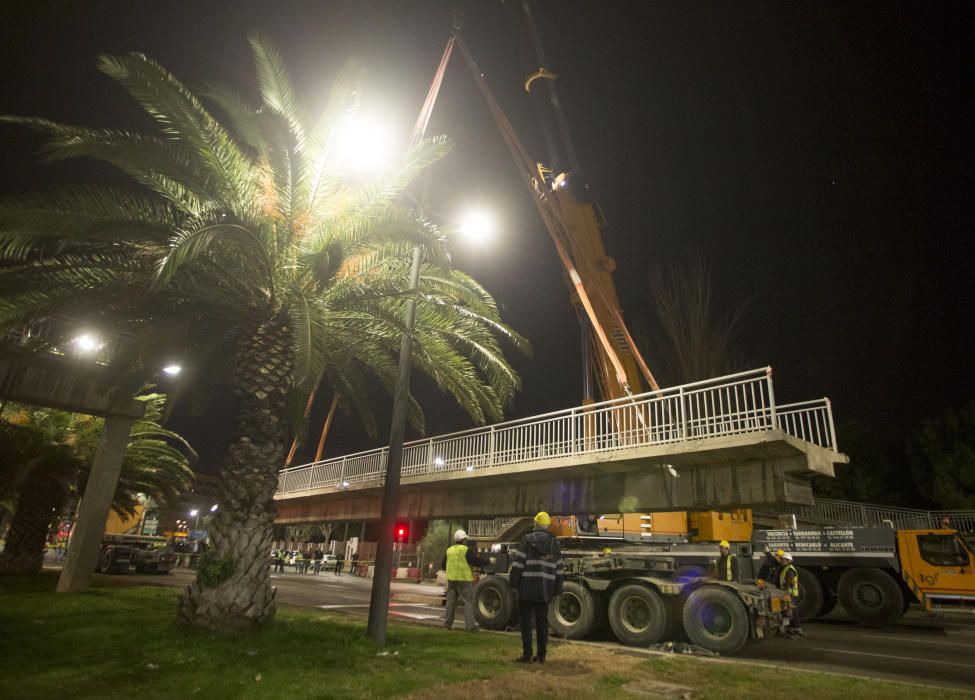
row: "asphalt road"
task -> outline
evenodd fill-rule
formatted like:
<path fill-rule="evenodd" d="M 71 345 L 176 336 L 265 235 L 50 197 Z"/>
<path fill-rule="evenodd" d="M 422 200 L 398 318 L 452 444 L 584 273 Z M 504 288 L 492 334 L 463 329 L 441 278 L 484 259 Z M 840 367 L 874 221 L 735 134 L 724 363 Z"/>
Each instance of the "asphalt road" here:
<path fill-rule="evenodd" d="M 842 673 L 965 689 L 975 692 L 975 614 L 952 614 L 934 618 L 921 611 L 911 611 L 897 625 L 881 629 L 866 628 L 836 613 L 821 621 L 804 623 L 805 638 L 793 640 L 778 638 L 749 646 L 735 658 L 784 666 Z M 367 615 L 372 580 L 345 575 L 337 577 L 333 574 L 301 575 L 289 573 L 272 575 L 272 582 L 278 589 L 278 601 L 285 603 L 359 615 Z M 440 587 L 407 583 L 392 583 L 391 618 L 431 625 L 442 625 L 444 609 L 431 598 L 439 593 Z M 178 570 L 167 576 L 129 576 L 130 582 L 185 586 L 194 572 Z M 463 623 L 462 616 L 454 625 L 458 629 Z M 426 596 L 430 602 L 416 602 Z"/>

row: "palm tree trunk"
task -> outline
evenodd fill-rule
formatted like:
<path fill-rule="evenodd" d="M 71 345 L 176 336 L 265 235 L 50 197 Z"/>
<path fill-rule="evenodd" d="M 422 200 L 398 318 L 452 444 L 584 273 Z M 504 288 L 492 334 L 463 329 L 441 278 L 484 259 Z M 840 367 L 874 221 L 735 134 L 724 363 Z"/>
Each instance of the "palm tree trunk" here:
<path fill-rule="evenodd" d="M 287 432 L 285 420 L 286 400 L 292 375 L 293 357 L 290 347 L 287 326 L 280 320 L 261 325 L 251 337 L 241 342 L 237 352 L 234 385 L 237 408 L 235 431 L 221 474 L 222 487 L 219 508 L 210 524 L 211 557 L 201 565 L 196 581 L 186 588 L 181 599 L 178 617 L 181 624 L 217 631 L 243 631 L 256 629 L 273 617 L 275 610 L 275 589 L 270 586 L 269 570 L 275 508 L 273 498 L 277 485 L 277 474 L 285 455 Z"/>
<path fill-rule="evenodd" d="M 44 546 L 54 513 L 64 504 L 67 496 L 67 486 L 60 480 L 44 473 L 42 468 L 33 471 L 22 486 L 7 536 L 5 549 L 0 554 L 0 574 L 28 575 L 40 572 L 43 564 Z"/>

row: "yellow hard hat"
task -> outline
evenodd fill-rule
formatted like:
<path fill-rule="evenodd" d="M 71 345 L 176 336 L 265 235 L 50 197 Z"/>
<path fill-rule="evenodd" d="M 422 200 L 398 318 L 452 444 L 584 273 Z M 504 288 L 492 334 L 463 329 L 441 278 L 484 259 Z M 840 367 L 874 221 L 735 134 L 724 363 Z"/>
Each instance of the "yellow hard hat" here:
<path fill-rule="evenodd" d="M 723 540 L 719 543 L 719 547 L 724 548 L 730 548 L 730 544 L 727 540 Z"/>
<path fill-rule="evenodd" d="M 605 547 L 604 549 L 603 547 L 602 554 L 604 555 L 608 555 L 612 553 L 612 552 L 611 548 L 607 547 Z"/>
<path fill-rule="evenodd" d="M 782 557 L 786 555 L 786 552 L 782 549 L 778 549 L 774 554 L 778 557 Z"/>
<path fill-rule="evenodd" d="M 551 519 L 548 513 L 544 511 L 539 511 L 534 518 L 535 524 L 541 526 L 546 527 L 550 525 Z"/>

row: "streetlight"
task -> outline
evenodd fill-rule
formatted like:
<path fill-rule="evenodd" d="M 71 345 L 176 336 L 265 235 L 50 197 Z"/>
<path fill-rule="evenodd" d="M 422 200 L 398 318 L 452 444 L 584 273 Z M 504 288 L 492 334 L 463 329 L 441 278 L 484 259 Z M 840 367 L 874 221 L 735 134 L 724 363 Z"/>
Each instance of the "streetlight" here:
<path fill-rule="evenodd" d="M 216 512 L 218 509 L 218 504 L 213 504 L 209 509 L 211 513 Z"/>
<path fill-rule="evenodd" d="M 488 210 L 481 208 L 474 208 L 464 213 L 460 220 L 459 232 L 469 241 L 477 245 L 483 245 L 496 234 L 496 220 Z"/>
<path fill-rule="evenodd" d="M 335 162 L 338 168 L 349 171 L 356 175 L 363 176 L 379 172 L 388 165 L 394 152 L 394 140 L 392 131 L 388 125 L 377 119 L 367 116 L 349 115 L 339 127 L 335 138 L 334 153 Z"/>
<path fill-rule="evenodd" d="M 188 513 L 190 517 L 195 517 L 195 522 L 194 529 L 198 531 L 199 525 L 199 509 L 193 509 Z"/>
<path fill-rule="evenodd" d="M 386 641 L 394 534 L 401 469 L 406 417 L 409 399 L 409 387 L 413 340 L 416 321 L 416 299 L 407 298 L 404 316 L 404 329 L 399 359 L 399 373 L 394 393 L 389 445 L 381 508 L 379 541 L 377 547 L 366 635 L 383 646 Z M 449 39 L 414 128 L 410 143 L 411 148 L 422 139 L 429 121 L 460 26 L 455 19 L 454 32 Z M 418 289 L 423 252 L 418 245 L 413 252 L 409 289 L 414 292 Z"/>
<path fill-rule="evenodd" d="M 103 347 L 104 343 L 99 340 L 97 336 L 89 333 L 83 333 L 74 338 L 72 342 L 76 348 L 79 354 L 86 355 L 95 352 Z"/>
<path fill-rule="evenodd" d="M 180 373 L 182 369 L 181 365 L 175 363 L 165 366 L 162 371 L 166 374 L 170 376 L 176 376 Z"/>

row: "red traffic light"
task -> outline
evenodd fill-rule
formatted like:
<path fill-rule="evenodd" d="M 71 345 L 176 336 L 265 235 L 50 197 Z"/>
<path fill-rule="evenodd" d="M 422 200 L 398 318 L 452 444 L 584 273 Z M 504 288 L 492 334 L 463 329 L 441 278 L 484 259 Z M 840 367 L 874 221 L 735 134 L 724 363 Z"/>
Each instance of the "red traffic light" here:
<path fill-rule="evenodd" d="M 409 535 L 409 526 L 406 524 L 397 524 L 394 529 L 394 542 L 403 543 L 407 542 Z"/>

